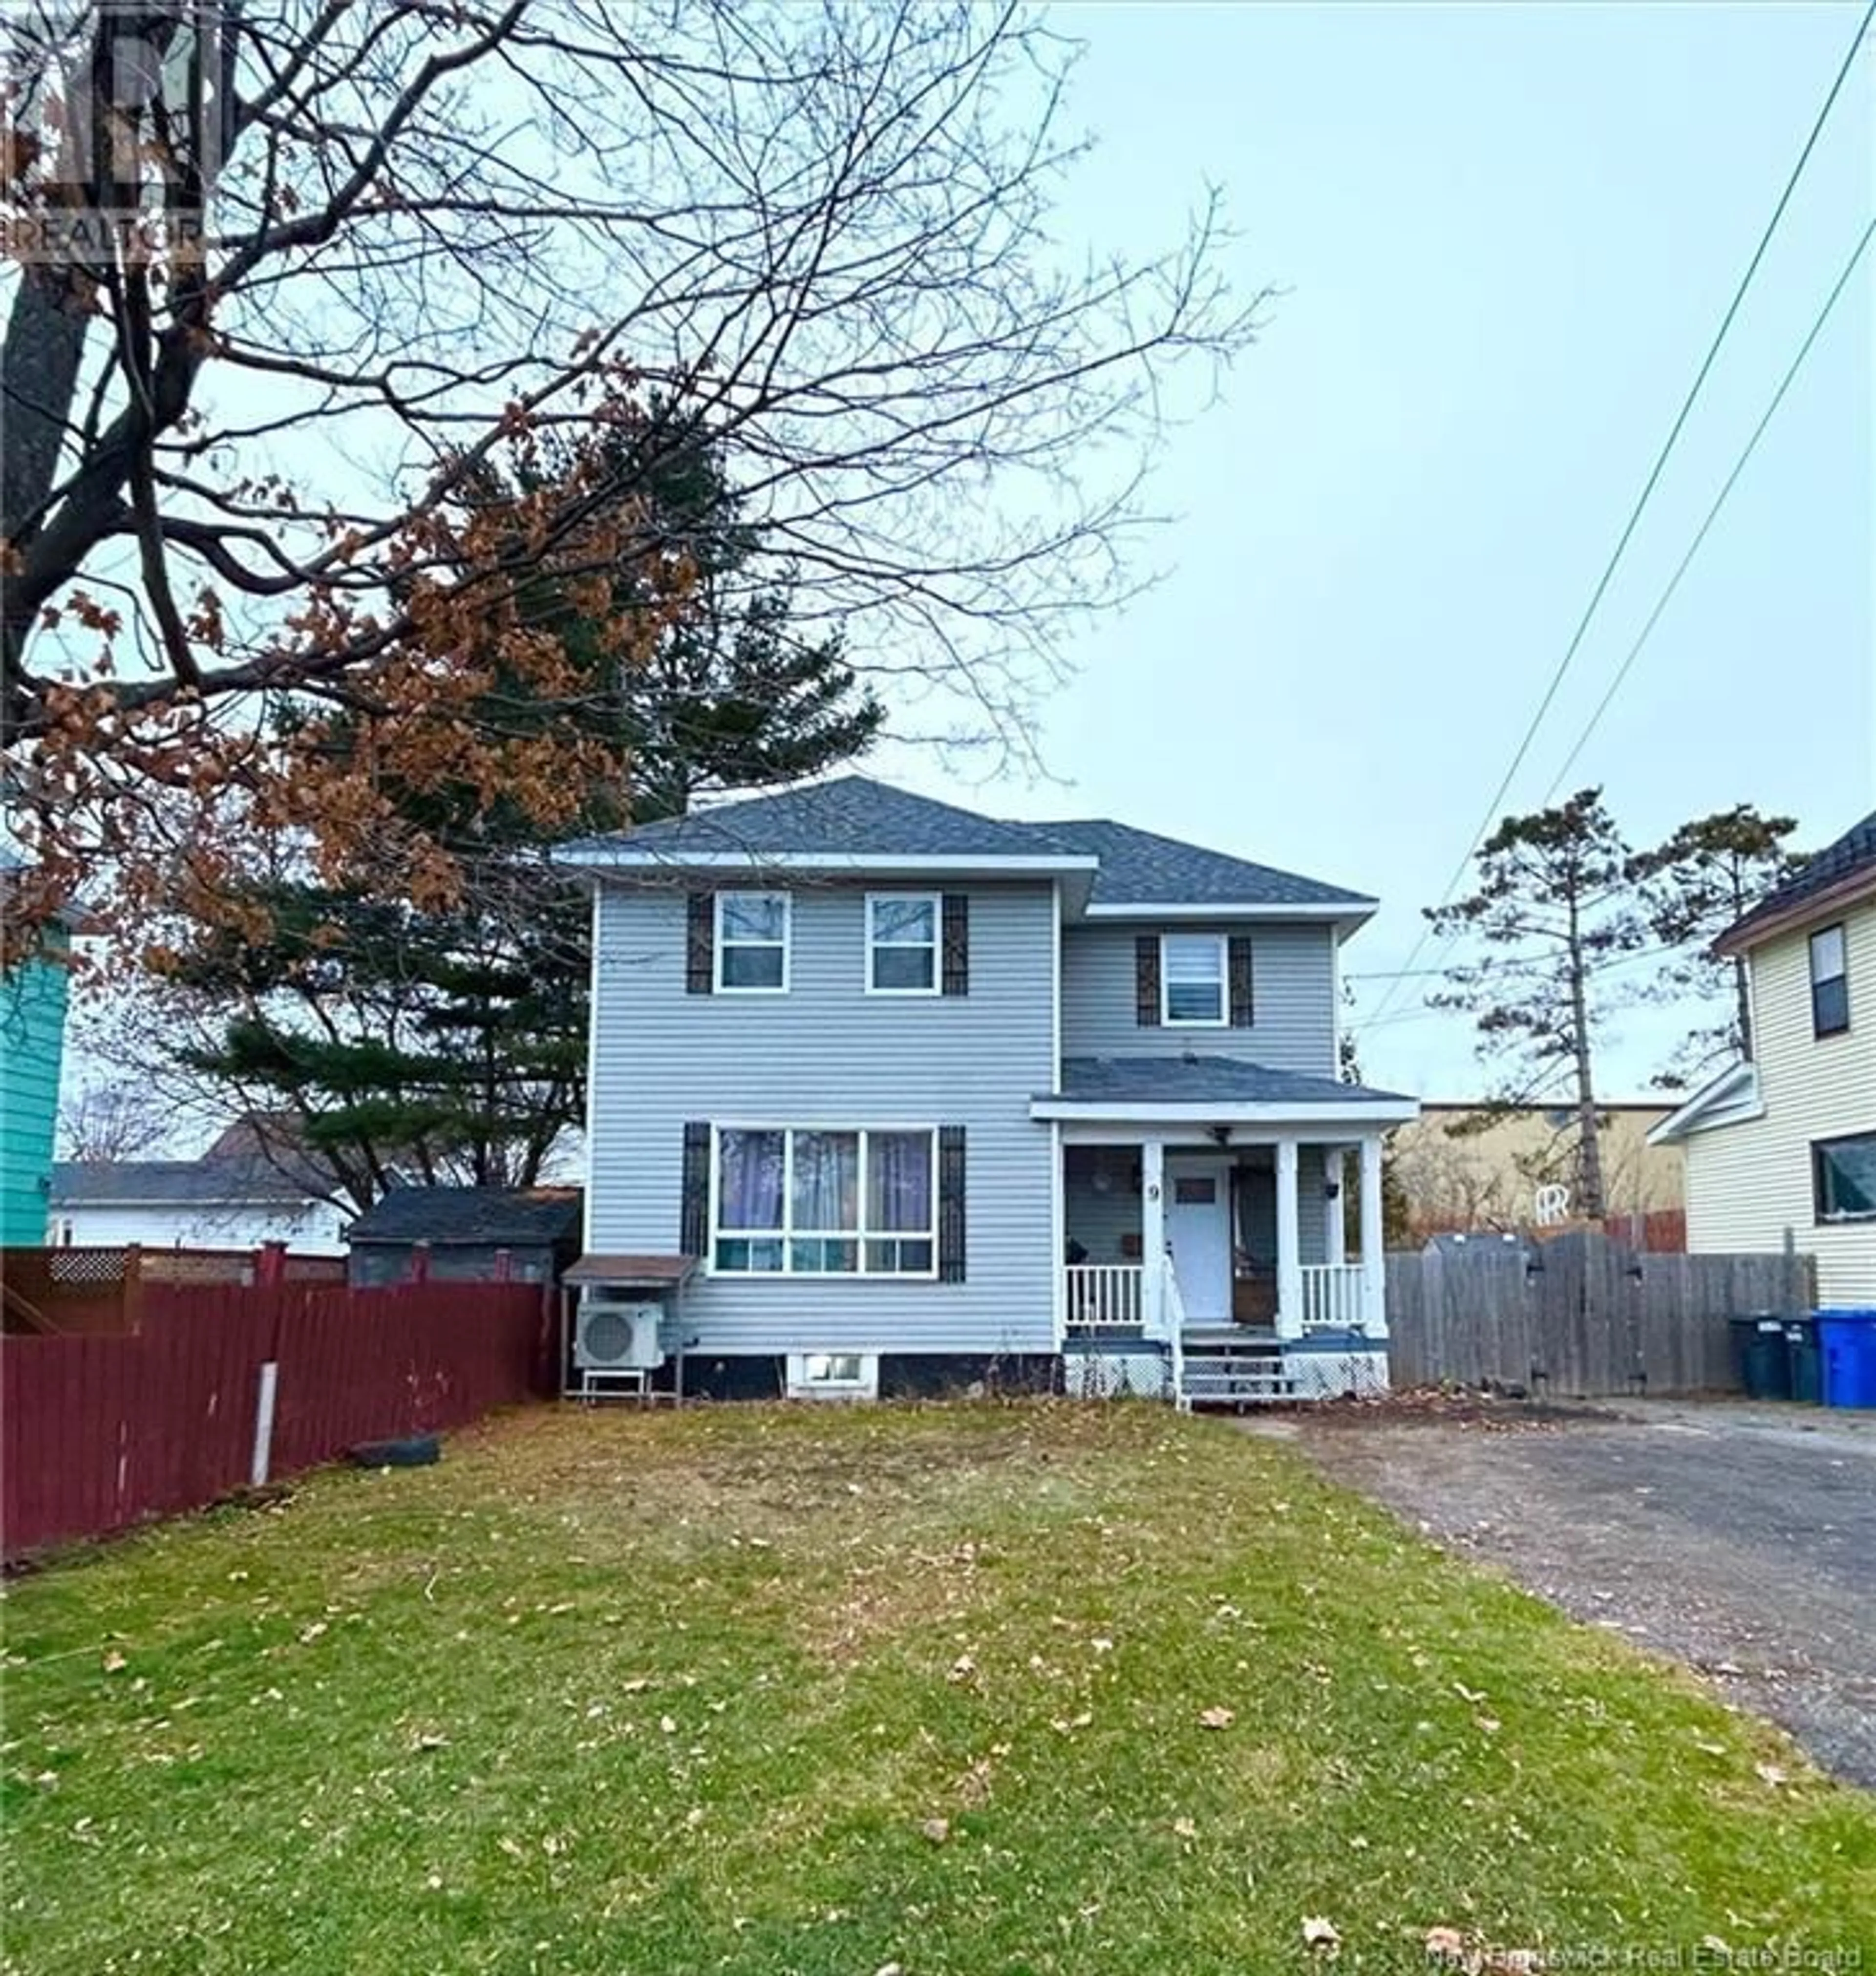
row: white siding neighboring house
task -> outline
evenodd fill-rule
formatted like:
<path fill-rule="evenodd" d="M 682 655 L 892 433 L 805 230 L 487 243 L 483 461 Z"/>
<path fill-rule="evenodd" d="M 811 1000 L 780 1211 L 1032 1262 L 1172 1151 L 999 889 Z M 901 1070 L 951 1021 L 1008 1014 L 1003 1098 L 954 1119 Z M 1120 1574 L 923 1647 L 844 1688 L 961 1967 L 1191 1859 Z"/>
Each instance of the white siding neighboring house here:
<path fill-rule="evenodd" d="M 1695 1253 L 1774 1250 L 1792 1229 L 1799 1250 L 1815 1257 L 1820 1304 L 1828 1308 L 1876 1308 L 1876 812 L 1818 856 L 1716 944 L 1721 954 L 1746 956 L 1749 970 L 1753 1046 L 1751 1060 L 1735 1065 L 1702 1089 L 1650 1135 L 1653 1144 L 1681 1143 L 1686 1151 L 1689 1249 Z"/>
<path fill-rule="evenodd" d="M 345 1230 L 351 1217 L 262 1160 L 206 1158 L 199 1160 L 56 1163 L 52 1177 L 47 1240 L 51 1246 L 245 1250 L 281 1241 L 297 1253 L 338 1256 L 346 1253 Z"/>

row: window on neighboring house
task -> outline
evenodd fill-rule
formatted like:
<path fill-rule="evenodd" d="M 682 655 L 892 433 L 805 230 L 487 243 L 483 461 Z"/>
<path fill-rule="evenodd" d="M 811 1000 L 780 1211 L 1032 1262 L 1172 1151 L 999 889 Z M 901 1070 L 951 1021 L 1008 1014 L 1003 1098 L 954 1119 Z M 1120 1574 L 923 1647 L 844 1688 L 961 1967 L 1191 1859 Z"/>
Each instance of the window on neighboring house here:
<path fill-rule="evenodd" d="M 867 991 L 874 994 L 936 995 L 939 987 L 938 960 L 941 909 L 937 895 L 869 894 L 867 898 Z"/>
<path fill-rule="evenodd" d="M 790 901 L 787 893 L 730 891 L 715 894 L 716 990 L 720 993 L 779 993 L 788 989 Z"/>
<path fill-rule="evenodd" d="M 740 1274 L 933 1276 L 935 1273 L 935 1132 L 931 1129 L 724 1128 L 717 1132 L 712 1256 L 717 1273 Z"/>
<path fill-rule="evenodd" d="M 1226 1020 L 1226 940 L 1213 934 L 1168 934 L 1162 937 L 1162 1023 L 1166 1026 L 1224 1026 Z"/>
<path fill-rule="evenodd" d="M 862 1355 L 856 1353 L 812 1353 L 803 1355 L 803 1381 L 810 1384 L 859 1384 L 865 1375 Z"/>
<path fill-rule="evenodd" d="M 1820 1038 L 1846 1031 L 1849 1026 L 1845 927 L 1841 924 L 1820 930 L 1810 937 L 1809 957 L 1814 1036 Z"/>
<path fill-rule="evenodd" d="M 1815 1208 L 1817 1218 L 1823 1222 L 1876 1217 L 1876 1133 L 1814 1143 L 1812 1148 Z"/>

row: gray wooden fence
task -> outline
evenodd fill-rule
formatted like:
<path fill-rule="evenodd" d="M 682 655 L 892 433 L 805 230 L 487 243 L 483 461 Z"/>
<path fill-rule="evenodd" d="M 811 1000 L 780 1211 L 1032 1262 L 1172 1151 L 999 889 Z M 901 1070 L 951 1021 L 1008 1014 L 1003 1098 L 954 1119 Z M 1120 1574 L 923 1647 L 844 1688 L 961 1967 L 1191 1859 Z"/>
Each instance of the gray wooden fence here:
<path fill-rule="evenodd" d="M 1391 1377 L 1396 1388 L 1447 1381 L 1472 1385 L 1494 1381 L 1527 1387 L 1534 1395 L 1599 1396 L 1737 1390 L 1728 1319 L 1734 1316 L 1806 1310 L 1815 1303 L 1812 1260 L 1779 1254 L 1699 1255 L 1634 1252 L 1599 1233 L 1573 1233 L 1530 1244 L 1495 1242 L 1389 1254 L 1386 1292 Z"/>

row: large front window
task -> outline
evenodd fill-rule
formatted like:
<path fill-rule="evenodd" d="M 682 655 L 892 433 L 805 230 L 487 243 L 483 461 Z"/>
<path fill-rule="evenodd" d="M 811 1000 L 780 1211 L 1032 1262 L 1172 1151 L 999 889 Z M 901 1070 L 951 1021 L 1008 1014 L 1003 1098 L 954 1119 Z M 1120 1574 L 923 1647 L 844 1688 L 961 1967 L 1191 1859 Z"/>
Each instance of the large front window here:
<path fill-rule="evenodd" d="M 1812 1147 L 1815 1209 L 1818 1220 L 1830 1221 L 1876 1218 L 1876 1134 L 1867 1134 L 1817 1143 Z"/>
<path fill-rule="evenodd" d="M 765 1128 L 721 1128 L 717 1133 L 712 1263 L 717 1273 L 930 1276 L 935 1273 L 935 1132 L 929 1129 L 902 1130 Z"/>
<path fill-rule="evenodd" d="M 1208 934 L 1168 934 L 1162 939 L 1162 1022 L 1166 1026 L 1221 1026 L 1226 1019 L 1226 943 L 1222 937 Z"/>

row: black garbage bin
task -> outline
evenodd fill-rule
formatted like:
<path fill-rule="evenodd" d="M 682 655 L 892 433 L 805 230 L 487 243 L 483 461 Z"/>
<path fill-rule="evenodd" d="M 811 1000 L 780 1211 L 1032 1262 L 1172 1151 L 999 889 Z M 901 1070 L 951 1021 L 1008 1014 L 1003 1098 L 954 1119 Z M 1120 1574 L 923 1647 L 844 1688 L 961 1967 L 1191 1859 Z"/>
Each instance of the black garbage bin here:
<path fill-rule="evenodd" d="M 1729 1320 L 1736 1366 L 1746 1396 L 1756 1399 L 1789 1399 L 1792 1396 L 1791 1362 L 1784 1319 L 1774 1314 L 1734 1317 Z"/>
<path fill-rule="evenodd" d="M 1822 1357 L 1815 1317 L 1805 1315 L 1785 1320 L 1785 1329 L 1789 1372 L 1790 1396 L 1795 1401 L 1812 1405 L 1823 1403 Z"/>

